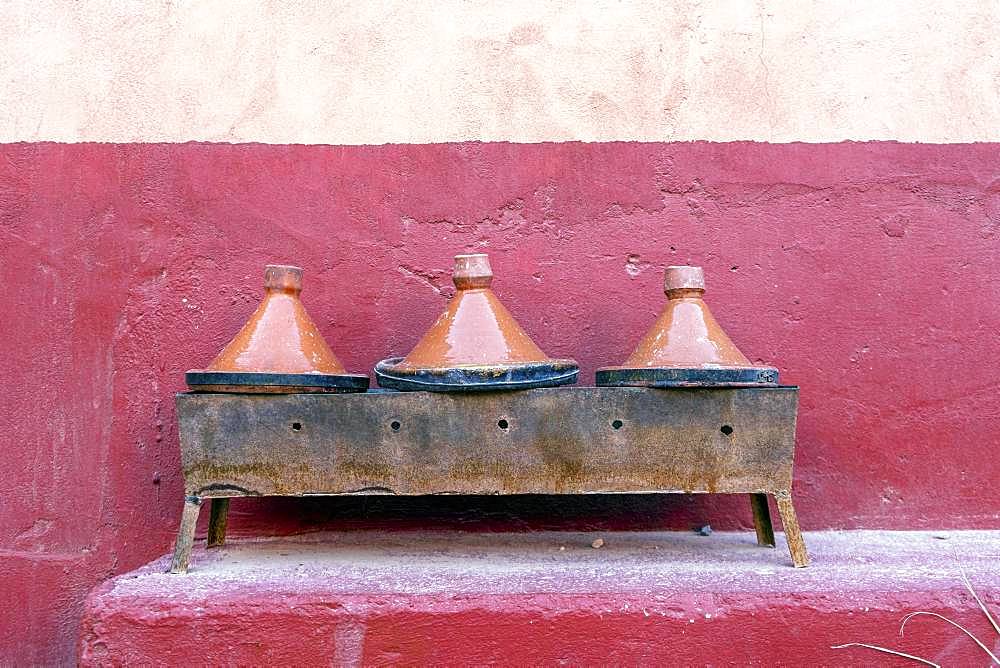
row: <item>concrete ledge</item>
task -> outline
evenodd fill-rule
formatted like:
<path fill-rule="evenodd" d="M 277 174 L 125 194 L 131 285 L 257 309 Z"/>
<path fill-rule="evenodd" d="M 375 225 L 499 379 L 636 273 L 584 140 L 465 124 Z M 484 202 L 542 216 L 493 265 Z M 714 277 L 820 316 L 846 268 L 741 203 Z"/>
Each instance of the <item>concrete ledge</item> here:
<path fill-rule="evenodd" d="M 990 648 L 1000 648 L 1000 640 L 961 582 L 962 568 L 995 617 L 1000 615 L 1000 532 L 827 532 L 806 534 L 814 565 L 804 570 L 790 567 L 782 535 L 777 550 L 757 547 L 752 533 L 716 533 L 706 537 L 683 533 L 542 533 L 379 532 L 359 531 L 307 535 L 289 539 L 238 542 L 208 551 L 197 547 L 189 575 L 167 575 L 168 556 L 105 583 L 89 595 L 83 620 L 80 657 L 83 665 L 152 664 L 482 664 L 529 665 L 548 664 L 891 664 L 896 658 L 862 649 L 830 650 L 831 645 L 853 642 L 875 643 L 945 663 L 986 665 L 988 657 L 958 630 L 930 616 L 913 618 L 900 638 L 900 618 L 917 609 L 940 613 L 966 626 Z M 591 545 L 597 537 L 605 542 L 598 550 Z"/>

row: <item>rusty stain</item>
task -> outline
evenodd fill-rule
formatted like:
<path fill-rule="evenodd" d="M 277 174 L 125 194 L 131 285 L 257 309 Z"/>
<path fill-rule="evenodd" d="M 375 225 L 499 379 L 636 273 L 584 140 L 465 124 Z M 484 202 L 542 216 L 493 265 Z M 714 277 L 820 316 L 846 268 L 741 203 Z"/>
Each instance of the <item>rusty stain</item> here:
<path fill-rule="evenodd" d="M 308 394 L 263 395 L 182 394 L 177 397 L 182 462 L 188 498 L 259 495 L 426 494 L 618 493 L 637 492 L 783 494 L 779 509 L 792 514 L 790 495 L 798 389 L 789 387 L 662 390 L 639 388 L 554 388 L 479 394 L 391 393 L 346 394 L 336 397 Z M 766 536 L 769 524 L 755 500 L 758 536 Z M 804 546 L 792 553 L 800 564 Z"/>
<path fill-rule="evenodd" d="M 424 494 L 458 490 L 471 493 L 587 492 L 598 491 L 663 490 L 687 492 L 780 489 L 790 486 L 797 389 L 791 388 L 661 391 L 603 387 L 474 395 L 396 394 L 342 395 L 331 402 L 307 395 L 263 396 L 179 395 L 178 400 L 185 479 L 190 494 L 215 481 L 243 487 L 261 494 L 338 493 L 363 487 L 384 487 L 400 494 Z"/>

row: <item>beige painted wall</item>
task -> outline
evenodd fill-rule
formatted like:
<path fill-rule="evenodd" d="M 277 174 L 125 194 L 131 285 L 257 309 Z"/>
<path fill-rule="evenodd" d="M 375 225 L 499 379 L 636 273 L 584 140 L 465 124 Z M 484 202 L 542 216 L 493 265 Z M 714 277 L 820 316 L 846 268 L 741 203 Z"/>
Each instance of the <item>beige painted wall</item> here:
<path fill-rule="evenodd" d="M 404 2 L 192 2 L 24 0 L 0 4 L 0 141 L 209 141 L 349 144 L 475 140 L 545 141 L 694 140 L 823 141 L 881 139 L 933 142 L 1000 141 L 1000 2 L 867 1 L 681 2 L 475 2 L 415 0 Z"/>

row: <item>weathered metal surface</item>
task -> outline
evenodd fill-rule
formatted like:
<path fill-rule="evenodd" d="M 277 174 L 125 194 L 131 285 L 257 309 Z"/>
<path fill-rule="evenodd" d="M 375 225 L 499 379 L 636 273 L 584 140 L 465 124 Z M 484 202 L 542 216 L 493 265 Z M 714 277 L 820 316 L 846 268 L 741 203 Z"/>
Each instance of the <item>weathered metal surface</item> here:
<path fill-rule="evenodd" d="M 751 505 L 758 544 L 762 546 L 775 547 L 775 540 L 768 502 L 767 494 L 751 494 Z"/>
<path fill-rule="evenodd" d="M 207 547 L 212 547 L 224 545 L 228 522 L 229 498 L 212 498 L 209 523 L 207 538 Z"/>
<path fill-rule="evenodd" d="M 462 392 L 514 390 L 559 386 L 576 383 L 580 367 L 572 360 L 552 360 L 545 362 L 475 367 L 408 369 L 399 367 L 404 358 L 397 357 L 380 361 L 375 367 L 374 372 L 380 387 L 407 391 Z"/>
<path fill-rule="evenodd" d="M 616 387 L 629 386 L 658 388 L 679 387 L 737 387 L 759 385 L 777 385 L 779 374 L 777 369 L 773 367 L 684 368 L 648 368 L 604 367 L 596 371 L 596 385 L 606 387 Z"/>
<path fill-rule="evenodd" d="M 312 392 L 321 393 L 334 393 L 363 392 L 368 389 L 370 380 L 366 375 L 358 374 L 282 373 L 190 371 L 185 374 L 187 384 L 192 391 L 214 393 L 250 393 L 279 394 Z"/>
<path fill-rule="evenodd" d="M 254 495 L 373 494 L 505 494 L 534 493 L 695 492 L 750 493 L 759 544 L 775 544 L 766 494 L 775 495 L 795 567 L 809 562 L 790 496 L 798 388 L 772 387 L 658 390 L 631 388 L 558 388 L 467 394 L 376 392 L 330 396 L 314 394 L 271 395 L 181 394 L 177 396 L 182 459 L 187 495 L 171 570 L 182 574 L 187 568 L 202 498 L 213 498 L 208 544 L 217 546 L 224 541 L 228 497 Z"/>
<path fill-rule="evenodd" d="M 427 393 L 377 393 L 334 395 L 234 395 L 180 394 L 177 399 L 183 467 L 187 494 L 198 496 L 287 495 L 390 493 L 405 495 L 453 493 L 480 494 L 636 492 L 773 492 L 791 488 L 797 387 L 727 389 L 559 388 L 463 395 Z"/>
<path fill-rule="evenodd" d="M 170 569 L 170 573 L 185 573 L 188 568 L 195 535 L 196 526 L 202 503 L 202 499 L 196 496 L 187 496 L 185 501 Z"/>
<path fill-rule="evenodd" d="M 794 566 L 799 568 L 808 566 L 809 559 L 804 541 L 794 508 L 790 488 L 774 492 L 775 501 L 778 508 L 790 553 Z"/>

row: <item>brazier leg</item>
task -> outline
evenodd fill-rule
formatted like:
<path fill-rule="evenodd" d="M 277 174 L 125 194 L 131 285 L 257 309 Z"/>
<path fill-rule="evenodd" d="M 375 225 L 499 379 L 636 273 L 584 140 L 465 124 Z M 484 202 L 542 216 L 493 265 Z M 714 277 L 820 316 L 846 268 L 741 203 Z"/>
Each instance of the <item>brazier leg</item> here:
<path fill-rule="evenodd" d="M 773 547 L 775 546 L 775 540 L 768 502 L 767 494 L 763 493 L 755 493 L 751 495 L 751 504 L 758 545 Z"/>
<path fill-rule="evenodd" d="M 782 490 L 774 494 L 781 518 L 791 558 L 794 566 L 800 568 L 809 565 L 809 559 L 793 505 L 790 491 Z"/>
<path fill-rule="evenodd" d="M 225 541 L 230 500 L 229 498 L 213 498 L 211 503 L 210 516 L 207 539 L 207 546 L 209 548 L 223 545 Z"/>
<path fill-rule="evenodd" d="M 170 570 L 174 574 L 182 574 L 187 572 L 194 541 L 196 527 L 202 501 L 201 497 L 193 496 L 186 496 L 185 502 Z"/>

